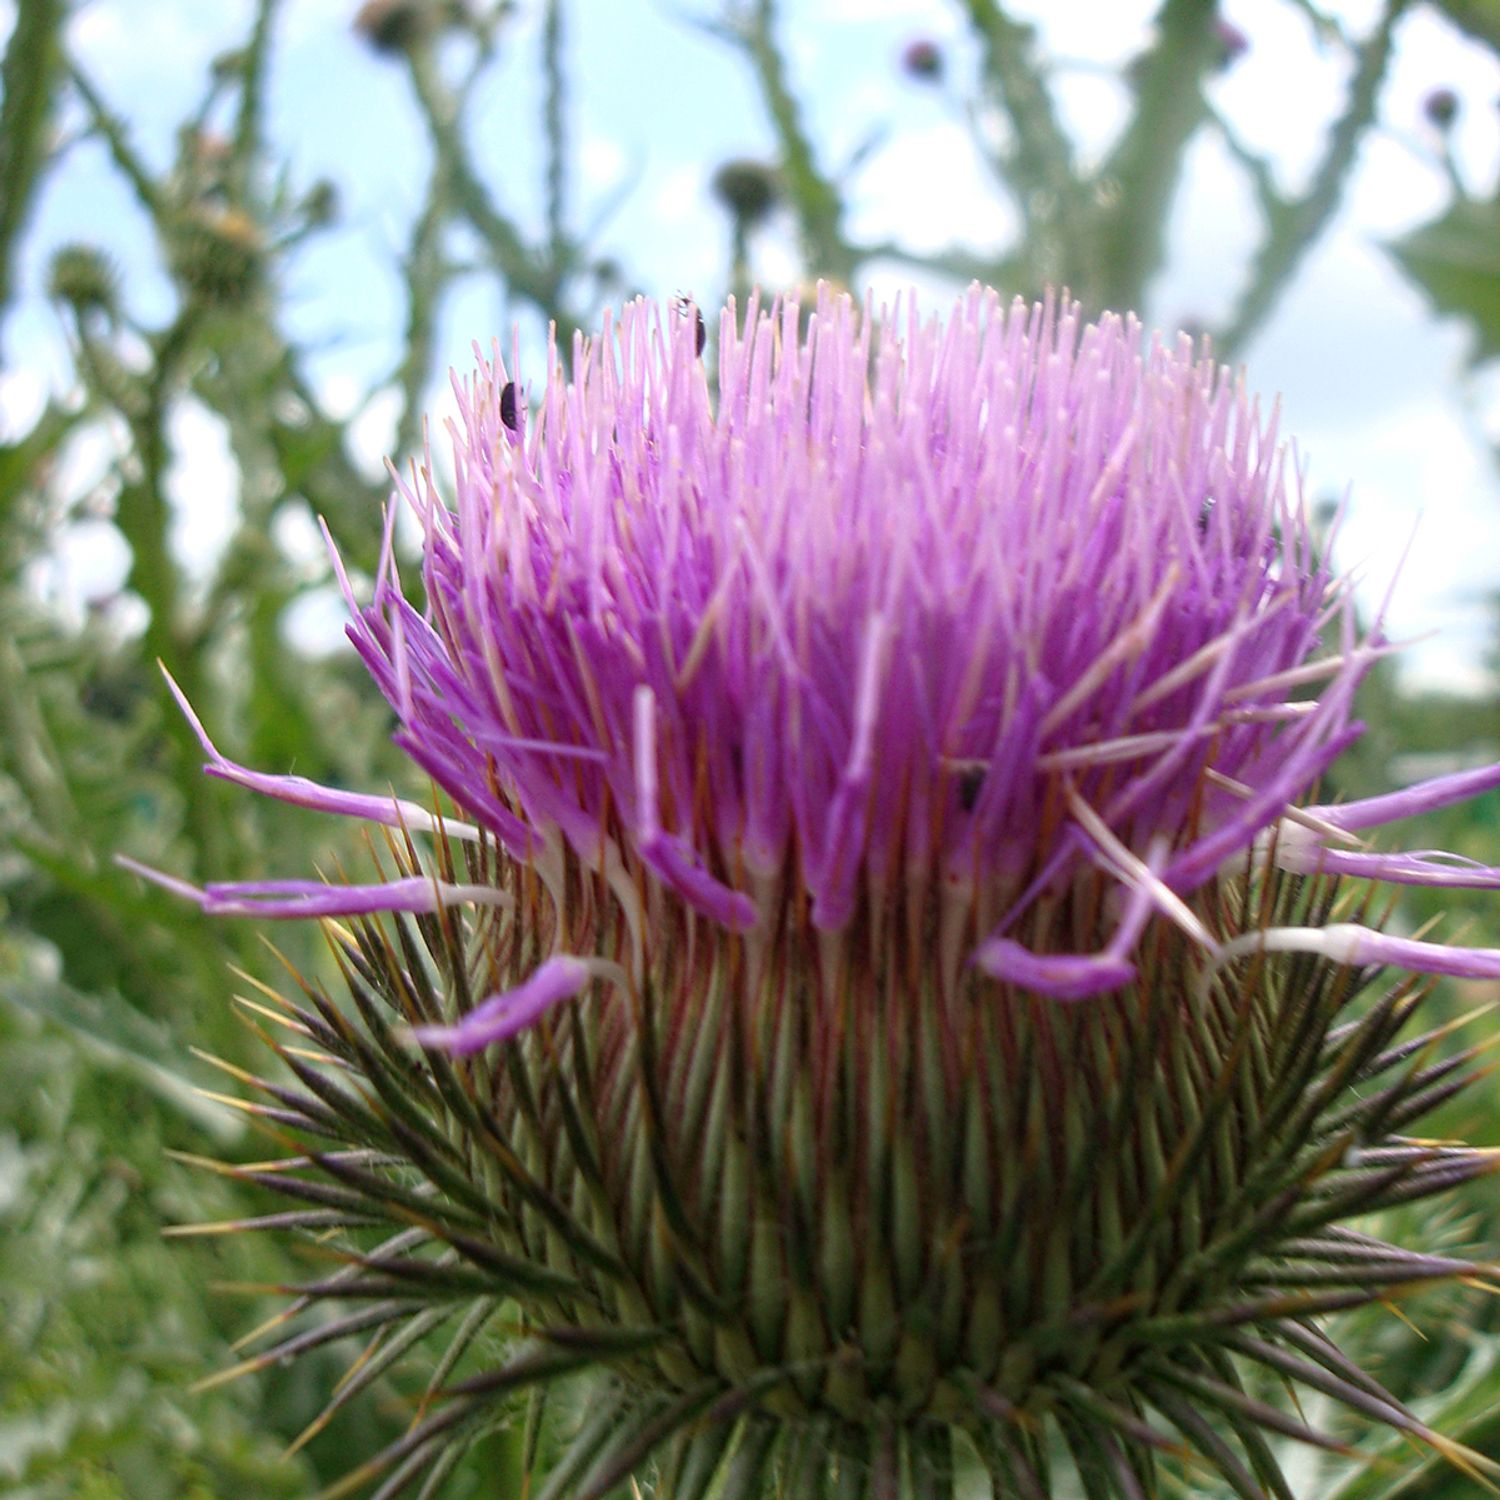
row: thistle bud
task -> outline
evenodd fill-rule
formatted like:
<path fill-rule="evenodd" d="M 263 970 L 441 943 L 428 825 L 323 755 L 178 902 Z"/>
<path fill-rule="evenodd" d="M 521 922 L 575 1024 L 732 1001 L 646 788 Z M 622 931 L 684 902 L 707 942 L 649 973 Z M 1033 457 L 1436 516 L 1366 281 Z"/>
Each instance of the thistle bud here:
<path fill-rule="evenodd" d="M 1218 46 L 1220 57 L 1220 66 L 1227 69 L 1240 59 L 1249 50 L 1250 40 L 1243 30 L 1223 17 L 1218 17 L 1214 24 L 1214 36 Z"/>
<path fill-rule="evenodd" d="M 942 49 L 935 41 L 925 38 L 918 38 L 909 42 L 903 50 L 901 59 L 902 67 L 909 77 L 924 82 L 938 82 L 945 72 L 945 59 Z"/>
<path fill-rule="evenodd" d="M 302 199 L 300 209 L 304 222 L 311 227 L 325 227 L 333 223 L 338 216 L 340 200 L 337 184 L 323 177 L 315 182 Z"/>
<path fill-rule="evenodd" d="M 1447 132 L 1454 123 L 1460 110 L 1460 98 L 1452 88 L 1438 87 L 1429 91 L 1422 102 L 1423 113 L 1430 124 L 1440 131 Z"/>
<path fill-rule="evenodd" d="M 387 54 L 399 54 L 428 39 L 447 26 L 461 24 L 469 19 L 468 5 L 462 0 L 366 0 L 356 14 L 352 25 L 376 51 Z"/>
<path fill-rule="evenodd" d="M 195 204 L 180 213 L 171 227 L 171 260 L 174 271 L 190 292 L 207 304 L 230 307 L 246 303 L 255 292 L 264 269 L 265 242 L 261 228 L 245 211 L 205 201 Z"/>
<path fill-rule="evenodd" d="M 774 168 L 761 162 L 747 159 L 736 159 L 723 163 L 715 173 L 712 182 L 713 193 L 734 218 L 747 226 L 759 223 L 775 207 L 780 195 L 779 178 Z"/>
<path fill-rule="evenodd" d="M 426 468 L 403 491 L 425 533 L 422 610 L 402 593 L 390 550 L 349 634 L 398 721 L 396 740 L 450 801 L 450 811 L 253 771 L 225 758 L 193 717 L 212 774 L 269 796 L 390 826 L 397 868 L 373 883 L 164 884 L 218 914 L 326 918 L 349 996 L 308 985 L 282 1001 L 285 1069 L 260 1084 L 276 1131 L 305 1141 L 301 1158 L 235 1171 L 294 1200 L 257 1224 L 341 1239 L 342 1265 L 289 1290 L 307 1307 L 336 1297 L 340 1315 L 277 1335 L 254 1367 L 357 1331 L 374 1341 L 332 1400 L 338 1406 L 423 1333 L 446 1338 L 421 1419 L 368 1467 L 387 1495 L 455 1463 L 521 1392 L 583 1377 L 590 1399 L 534 1477 L 534 1494 L 598 1500 L 632 1478 L 661 1495 L 948 1495 L 956 1469 L 987 1469 L 995 1495 L 1141 1497 L 1186 1462 L 1242 1494 L 1290 1494 L 1265 1432 L 1334 1447 L 1320 1409 L 1262 1394 L 1291 1382 L 1426 1442 L 1440 1440 L 1336 1346 L 1319 1317 L 1445 1279 L 1495 1280 L 1488 1264 L 1379 1241 L 1367 1217 L 1493 1171 L 1491 1156 L 1414 1128 L 1475 1071 L 1426 1050 L 1421 973 L 1500 977 L 1500 953 L 1384 934 L 1339 880 L 1500 886 L 1500 872 L 1430 854 L 1377 853 L 1360 834 L 1500 785 L 1495 766 L 1338 807 L 1313 801 L 1316 782 L 1357 734 L 1352 694 L 1383 646 L 1360 631 L 1275 438 L 1228 371 L 1058 302 L 1010 307 L 976 287 L 942 323 L 907 310 L 877 322 L 834 293 L 723 318 L 712 391 L 691 319 L 639 302 L 543 382 L 534 420 L 507 420 L 516 375 L 486 363 L 462 386 L 452 496 Z"/>
<path fill-rule="evenodd" d="M 119 278 L 117 268 L 107 255 L 95 246 L 72 242 L 61 247 L 53 254 L 48 273 L 48 290 L 52 296 L 71 305 L 79 316 L 99 311 L 112 318 L 118 306 Z"/>

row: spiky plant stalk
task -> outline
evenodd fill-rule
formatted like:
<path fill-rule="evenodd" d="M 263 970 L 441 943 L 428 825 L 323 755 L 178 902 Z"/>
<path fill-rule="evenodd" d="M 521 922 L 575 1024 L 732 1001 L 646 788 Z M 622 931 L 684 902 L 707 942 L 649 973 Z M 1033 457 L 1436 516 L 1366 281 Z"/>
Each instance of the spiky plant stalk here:
<path fill-rule="evenodd" d="M 1494 1466 L 1431 1431 L 1333 1344 L 1320 1319 L 1441 1280 L 1495 1280 L 1489 1264 L 1385 1244 L 1359 1227 L 1371 1214 L 1447 1191 L 1493 1169 L 1491 1153 L 1411 1133 L 1477 1071 L 1438 1026 L 1408 1037 L 1429 973 L 1500 974 L 1500 953 L 1388 936 L 1365 921 L 1369 878 L 1494 886 L 1497 871 L 1364 849 L 1354 832 L 1500 783 L 1493 767 L 1347 806 L 1299 806 L 1351 735 L 1349 699 L 1373 657 L 1283 485 L 1276 447 L 1224 375 L 1115 321 L 1084 329 L 1071 309 L 1013 309 L 976 290 L 946 326 L 861 320 L 839 299 L 721 322 L 719 403 L 710 405 L 695 320 L 639 306 L 550 375 L 536 420 L 501 368 L 463 391 L 456 512 L 422 473 L 408 494 L 425 526 L 426 615 L 404 602 L 391 555 L 350 632 L 402 723 L 397 738 L 457 806 L 457 815 L 245 770 L 203 739 L 210 772 L 267 794 L 385 824 L 390 875 L 371 885 L 170 886 L 216 912 L 325 917 L 348 1000 L 312 984 L 260 1008 L 286 1070 L 244 1105 L 288 1145 L 284 1160 L 222 1169 L 286 1194 L 296 1207 L 237 1225 L 312 1234 L 331 1267 L 289 1293 L 311 1321 L 247 1363 L 256 1368 L 358 1333 L 372 1341 L 330 1403 L 330 1415 L 418 1346 L 445 1339 L 411 1430 L 345 1485 L 433 1495 L 476 1439 L 527 1409 L 528 1469 L 547 1391 L 588 1381 L 588 1404 L 530 1494 L 600 1499 L 631 1479 L 667 1497 L 950 1497 L 983 1473 L 994 1496 L 1049 1497 L 1064 1470 L 1091 1500 L 1138 1500 L 1207 1471 L 1241 1497 L 1290 1497 L 1271 1439 L 1341 1446 L 1267 1389 L 1291 1381 L 1438 1448 L 1475 1476 Z"/>

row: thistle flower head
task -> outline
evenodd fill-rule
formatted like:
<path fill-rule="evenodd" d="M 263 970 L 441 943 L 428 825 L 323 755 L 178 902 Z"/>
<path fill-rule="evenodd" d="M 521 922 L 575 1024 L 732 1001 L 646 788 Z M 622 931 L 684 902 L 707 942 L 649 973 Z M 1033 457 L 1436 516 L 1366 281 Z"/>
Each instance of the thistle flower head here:
<path fill-rule="evenodd" d="M 359 1025 L 313 987 L 289 1022 L 369 1086 L 359 1100 L 295 1055 L 308 1094 L 272 1088 L 279 1120 L 359 1144 L 378 1166 L 310 1149 L 307 1164 L 339 1185 L 316 1225 L 390 1223 L 394 1237 L 354 1252 L 353 1285 L 376 1303 L 396 1280 L 427 1277 L 434 1308 L 461 1283 L 479 1310 L 514 1298 L 538 1342 L 466 1385 L 387 1457 L 395 1481 L 458 1452 L 509 1391 L 596 1361 L 612 1369 L 608 1400 L 559 1461 L 545 1492 L 595 1495 L 662 1453 L 664 1494 L 703 1496 L 728 1464 L 756 1476 L 946 1474 L 963 1443 L 1017 1494 L 1047 1494 L 1049 1452 L 1064 1450 L 1094 1496 L 1149 1494 L 1169 1425 L 1241 1494 L 1286 1493 L 1258 1429 L 1328 1440 L 1245 1390 L 1247 1366 L 1291 1376 L 1418 1436 L 1431 1436 L 1306 1320 L 1422 1280 L 1488 1272 L 1356 1235 L 1342 1219 L 1438 1191 L 1486 1169 L 1487 1156 L 1399 1134 L 1465 1076 L 1394 1041 L 1419 993 L 1400 978 L 1356 1005 L 1380 969 L 1500 974 L 1500 953 L 1387 936 L 1336 902 L 1336 876 L 1494 886 L 1497 871 L 1365 847 L 1362 830 L 1500 783 L 1495 767 L 1343 807 L 1305 803 L 1354 734 L 1353 691 L 1379 652 L 1315 541 L 1274 433 L 1229 374 L 1114 317 L 1090 326 L 1067 304 L 1010 307 L 976 288 L 944 323 L 908 310 L 879 320 L 834 294 L 721 317 L 712 390 L 696 310 L 635 304 L 530 387 L 497 359 L 460 386 L 452 502 L 428 462 L 401 490 L 423 525 L 424 610 L 404 594 L 392 544 L 350 635 L 398 719 L 397 741 L 459 808 L 459 818 L 236 766 L 200 731 L 213 773 L 291 801 L 440 836 L 425 865 L 406 844 L 397 878 L 361 887 L 292 880 L 184 891 L 213 911 L 361 919 L 335 931 Z"/>
<path fill-rule="evenodd" d="M 574 351 L 571 382 L 555 357 L 532 412 L 503 368 L 484 363 L 460 389 L 453 510 L 426 468 L 406 495 L 424 524 L 425 615 L 404 597 L 391 556 L 352 634 L 399 719 L 398 743 L 517 860 L 553 869 L 561 846 L 609 877 L 636 944 L 651 945 L 663 902 L 760 952 L 791 927 L 824 952 L 867 953 L 874 932 L 934 923 L 948 981 L 971 960 L 988 975 L 1069 1000 L 1124 984 L 1150 913 L 1173 919 L 1213 947 L 1181 898 L 1246 860 L 1354 737 L 1352 693 L 1380 646 L 1356 638 L 1348 593 L 1320 558 L 1274 437 L 1229 374 L 1116 318 L 1087 327 L 1074 307 L 1013 305 L 975 288 L 945 325 L 910 313 L 879 326 L 827 291 L 809 316 L 792 303 L 721 323 L 714 402 L 689 317 L 639 304 Z M 1341 814 L 1287 832 L 1298 853 L 1347 836 Z"/>

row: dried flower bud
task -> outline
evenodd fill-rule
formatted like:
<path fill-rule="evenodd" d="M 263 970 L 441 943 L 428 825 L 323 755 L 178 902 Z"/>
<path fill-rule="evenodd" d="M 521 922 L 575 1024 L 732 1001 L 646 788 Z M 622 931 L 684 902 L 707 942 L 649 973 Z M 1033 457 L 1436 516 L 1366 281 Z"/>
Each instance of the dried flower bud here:
<path fill-rule="evenodd" d="M 723 163 L 715 173 L 712 182 L 714 194 L 733 216 L 747 226 L 757 224 L 775 207 L 780 195 L 779 175 L 774 167 L 752 159 L 736 159 Z"/>
<path fill-rule="evenodd" d="M 223 306 L 242 304 L 253 295 L 264 268 L 265 239 L 259 226 L 244 210 L 205 203 L 195 204 L 179 215 L 171 230 L 171 261 L 174 272 L 192 294 L 207 303 Z"/>
<path fill-rule="evenodd" d="M 1214 23 L 1214 33 L 1220 54 L 1220 66 L 1226 68 L 1231 66 L 1236 62 L 1249 50 L 1250 42 L 1247 36 L 1239 27 L 1219 16 Z"/>
<path fill-rule="evenodd" d="M 901 60 L 903 69 L 910 77 L 923 82 L 938 82 L 945 72 L 945 57 L 942 49 L 934 40 L 919 37 L 909 42 L 903 50 Z"/>
<path fill-rule="evenodd" d="M 437 12 L 432 0 L 365 0 L 354 19 L 354 28 L 379 52 L 391 54 L 403 52 L 430 35 L 436 28 Z"/>
<path fill-rule="evenodd" d="M 249 60 L 250 55 L 247 49 L 242 47 L 226 50 L 214 56 L 210 65 L 212 75 L 216 81 L 221 82 L 243 74 Z"/>
<path fill-rule="evenodd" d="M 49 267 L 48 290 L 52 296 L 70 304 L 79 315 L 97 311 L 112 317 L 117 312 L 119 283 L 117 268 L 106 254 L 92 245 L 73 243 L 60 247 L 54 254 Z"/>
<path fill-rule="evenodd" d="M 1454 123 L 1460 110 L 1460 100 L 1456 91 L 1448 87 L 1437 87 L 1428 92 L 1422 103 L 1423 113 L 1428 121 L 1440 131 L 1447 131 Z"/>
<path fill-rule="evenodd" d="M 312 186 L 302 200 L 301 209 L 304 220 L 309 226 L 324 227 L 330 224 L 337 218 L 339 209 L 339 191 L 336 183 L 329 179 L 319 179 Z"/>

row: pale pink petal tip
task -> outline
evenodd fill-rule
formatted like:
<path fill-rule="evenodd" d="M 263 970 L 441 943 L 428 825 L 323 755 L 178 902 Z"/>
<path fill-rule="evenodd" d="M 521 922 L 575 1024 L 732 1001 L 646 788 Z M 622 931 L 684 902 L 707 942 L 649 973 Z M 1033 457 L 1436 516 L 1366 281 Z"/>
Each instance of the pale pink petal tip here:
<path fill-rule="evenodd" d="M 755 926 L 757 915 L 755 905 L 749 896 L 726 885 L 702 868 L 682 840 L 658 831 L 638 845 L 641 859 L 664 883 L 673 889 L 696 910 L 731 930 L 743 931 Z"/>
<path fill-rule="evenodd" d="M 1275 858 L 1280 867 L 1294 873 L 1335 875 L 1435 888 L 1500 889 L 1500 869 L 1440 849 L 1391 852 L 1329 848 L 1316 827 L 1285 822 L 1279 830 Z M 1305 809 L 1312 819 L 1345 833 L 1374 828 L 1397 820 L 1428 813 L 1471 800 L 1500 786 L 1500 763 L 1436 777 L 1393 792 L 1345 804 L 1318 805 Z"/>
<path fill-rule="evenodd" d="M 1403 938 L 1346 924 L 1328 930 L 1336 937 L 1349 933 L 1348 963 L 1397 967 L 1417 973 L 1472 979 L 1500 979 L 1500 950 L 1462 947 Z"/>
<path fill-rule="evenodd" d="M 163 663 L 159 665 L 173 696 L 208 758 L 204 765 L 204 773 L 292 805 L 414 831 L 445 833 L 453 837 L 472 842 L 480 837 L 477 826 L 457 820 L 439 820 L 430 810 L 410 801 L 387 795 L 357 793 L 317 783 L 299 775 L 258 772 L 231 760 L 217 748 L 187 697 Z"/>
<path fill-rule="evenodd" d="M 1283 953 L 1296 952 L 1316 954 L 1334 963 L 1356 968 L 1393 967 L 1419 974 L 1448 976 L 1463 979 L 1500 979 L 1500 949 L 1470 948 L 1396 936 L 1353 923 L 1334 923 L 1324 927 L 1275 927 L 1244 934 L 1220 948 L 1215 964 L 1253 952 Z"/>
<path fill-rule="evenodd" d="M 1039 954 L 1008 938 L 990 938 L 976 951 L 975 960 L 979 967 L 995 978 L 1058 1000 L 1080 1000 L 1124 987 L 1136 976 L 1135 966 L 1128 960 L 1108 951 L 1090 955 Z"/>
<path fill-rule="evenodd" d="M 1350 803 L 1311 807 L 1308 811 L 1340 828 L 1351 831 L 1379 826 L 1392 821 L 1433 811 L 1472 799 L 1500 786 L 1500 762 L 1464 771 L 1451 773 L 1421 782 L 1394 792 Z"/>
<path fill-rule="evenodd" d="M 461 904 L 512 906 L 511 896 L 487 885 L 454 884 L 419 875 L 364 885 L 333 885 L 313 880 L 284 880 L 210 883 L 202 893 L 201 904 L 209 915 L 248 916 L 277 919 L 320 918 L 395 913 L 426 914 Z"/>
<path fill-rule="evenodd" d="M 451 1025 L 425 1025 L 412 1028 L 411 1037 L 424 1046 L 465 1057 L 497 1042 L 503 1041 L 530 1027 L 550 1008 L 580 993 L 592 975 L 587 962 L 564 954 L 547 960 L 522 984 L 489 997 L 459 1021 Z"/>
<path fill-rule="evenodd" d="M 208 915 L 288 919 L 325 918 L 395 912 L 422 914 L 461 904 L 511 906 L 514 898 L 490 886 L 448 883 L 423 875 L 364 885 L 331 885 L 322 881 L 305 879 L 210 883 L 204 889 L 123 855 L 115 855 L 116 864 L 175 895 L 194 902 Z"/>

